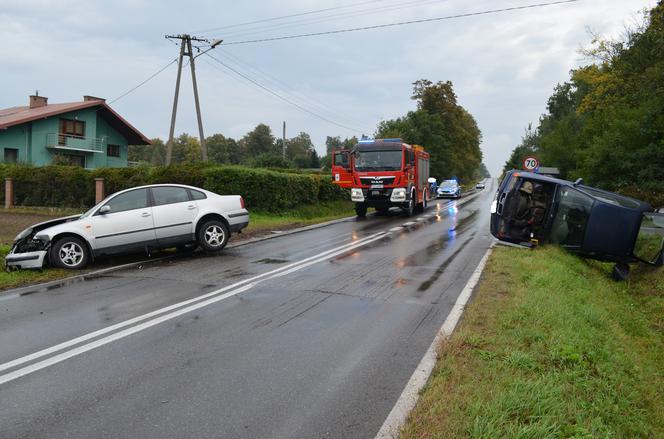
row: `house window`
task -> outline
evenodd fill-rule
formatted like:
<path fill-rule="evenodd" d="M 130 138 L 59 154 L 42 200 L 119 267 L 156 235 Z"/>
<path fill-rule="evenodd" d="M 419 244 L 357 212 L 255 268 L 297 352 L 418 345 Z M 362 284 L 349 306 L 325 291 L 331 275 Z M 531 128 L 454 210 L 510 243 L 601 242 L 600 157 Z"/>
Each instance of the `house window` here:
<path fill-rule="evenodd" d="M 16 163 L 18 160 L 18 149 L 12 148 L 4 148 L 4 162 L 7 163 Z"/>
<path fill-rule="evenodd" d="M 85 122 L 76 120 L 60 119 L 59 142 L 60 145 L 65 145 L 65 141 L 66 137 L 72 137 L 83 138 L 85 133 Z"/>
<path fill-rule="evenodd" d="M 112 157 L 120 157 L 120 145 L 108 144 L 107 147 L 107 156 Z"/>

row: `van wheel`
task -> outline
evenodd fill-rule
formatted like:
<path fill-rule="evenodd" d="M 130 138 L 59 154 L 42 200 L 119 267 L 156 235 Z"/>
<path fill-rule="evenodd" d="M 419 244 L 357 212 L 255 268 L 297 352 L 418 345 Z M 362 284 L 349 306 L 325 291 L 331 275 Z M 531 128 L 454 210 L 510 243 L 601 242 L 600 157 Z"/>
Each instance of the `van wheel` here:
<path fill-rule="evenodd" d="M 51 249 L 49 257 L 53 266 L 66 269 L 81 269 L 86 266 L 90 257 L 88 249 L 84 242 L 80 239 L 75 237 L 65 237 L 58 240 Z"/>
<path fill-rule="evenodd" d="M 366 217 L 367 209 L 368 209 L 366 204 L 364 203 L 356 203 L 355 206 L 355 211 L 357 216 L 361 218 L 362 218 Z"/>
<path fill-rule="evenodd" d="M 209 252 L 216 252 L 222 250 L 227 244 L 229 237 L 229 232 L 227 226 L 222 221 L 213 219 L 207 221 L 199 228 L 198 235 L 198 243 L 203 250 Z"/>
<path fill-rule="evenodd" d="M 625 281 L 629 279 L 630 268 L 628 264 L 624 263 L 616 263 L 612 270 L 612 276 L 614 280 L 619 281 Z"/>

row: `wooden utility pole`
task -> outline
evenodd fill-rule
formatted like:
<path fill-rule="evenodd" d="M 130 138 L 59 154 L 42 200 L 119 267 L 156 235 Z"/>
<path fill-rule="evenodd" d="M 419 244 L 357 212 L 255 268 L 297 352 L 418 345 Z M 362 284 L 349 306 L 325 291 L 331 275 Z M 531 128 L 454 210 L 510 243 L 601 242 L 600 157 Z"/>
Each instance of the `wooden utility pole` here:
<path fill-rule="evenodd" d="M 185 34 L 181 35 L 167 35 L 166 39 L 178 39 L 181 41 L 177 75 L 173 106 L 166 155 L 166 165 L 170 165 L 172 158 L 172 151 L 174 139 L 175 122 L 177 113 L 177 108 L 182 69 L 182 64 L 184 56 L 188 56 L 191 72 L 198 126 L 202 160 L 207 162 L 208 156 L 206 143 L 204 135 L 197 84 L 195 69 L 195 58 L 221 44 L 222 40 L 217 40 L 211 43 L 206 39 L 195 37 Z M 209 48 L 194 57 L 192 41 L 210 44 Z"/>
<path fill-rule="evenodd" d="M 175 91 L 169 135 L 167 144 L 166 159 L 166 165 L 170 165 L 172 158 L 172 152 L 175 123 L 177 112 L 177 107 L 179 95 L 180 83 L 181 79 L 182 65 L 184 53 L 185 43 L 184 37 L 181 41 L 180 51 L 178 63 L 178 68 Z"/>
<path fill-rule="evenodd" d="M 286 123 L 284 120 L 283 124 L 282 141 L 282 154 L 284 161 L 286 158 Z"/>

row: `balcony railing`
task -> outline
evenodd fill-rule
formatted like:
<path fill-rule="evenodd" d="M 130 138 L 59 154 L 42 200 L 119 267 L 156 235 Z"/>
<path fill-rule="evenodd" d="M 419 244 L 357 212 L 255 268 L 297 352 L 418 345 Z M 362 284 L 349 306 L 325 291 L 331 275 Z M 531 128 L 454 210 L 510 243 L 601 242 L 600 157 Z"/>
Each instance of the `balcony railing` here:
<path fill-rule="evenodd" d="M 71 135 L 58 133 L 46 133 L 46 147 L 49 148 L 98 153 L 103 153 L 105 140 L 104 138 L 96 138 Z"/>

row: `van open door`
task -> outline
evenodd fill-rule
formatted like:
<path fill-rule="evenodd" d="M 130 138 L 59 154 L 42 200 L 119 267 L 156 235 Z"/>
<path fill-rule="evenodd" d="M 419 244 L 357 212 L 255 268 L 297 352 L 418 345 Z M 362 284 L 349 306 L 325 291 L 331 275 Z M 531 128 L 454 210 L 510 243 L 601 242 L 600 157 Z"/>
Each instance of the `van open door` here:
<path fill-rule="evenodd" d="M 353 184 L 352 171 L 352 167 L 353 157 L 350 150 L 338 150 L 332 152 L 332 164 L 331 168 L 332 176 L 332 182 L 343 188 L 351 188 Z"/>
<path fill-rule="evenodd" d="M 642 216 L 640 228 L 634 245 L 633 256 L 637 259 L 647 264 L 655 266 L 660 266 L 664 265 L 664 213 L 644 212 Z"/>

